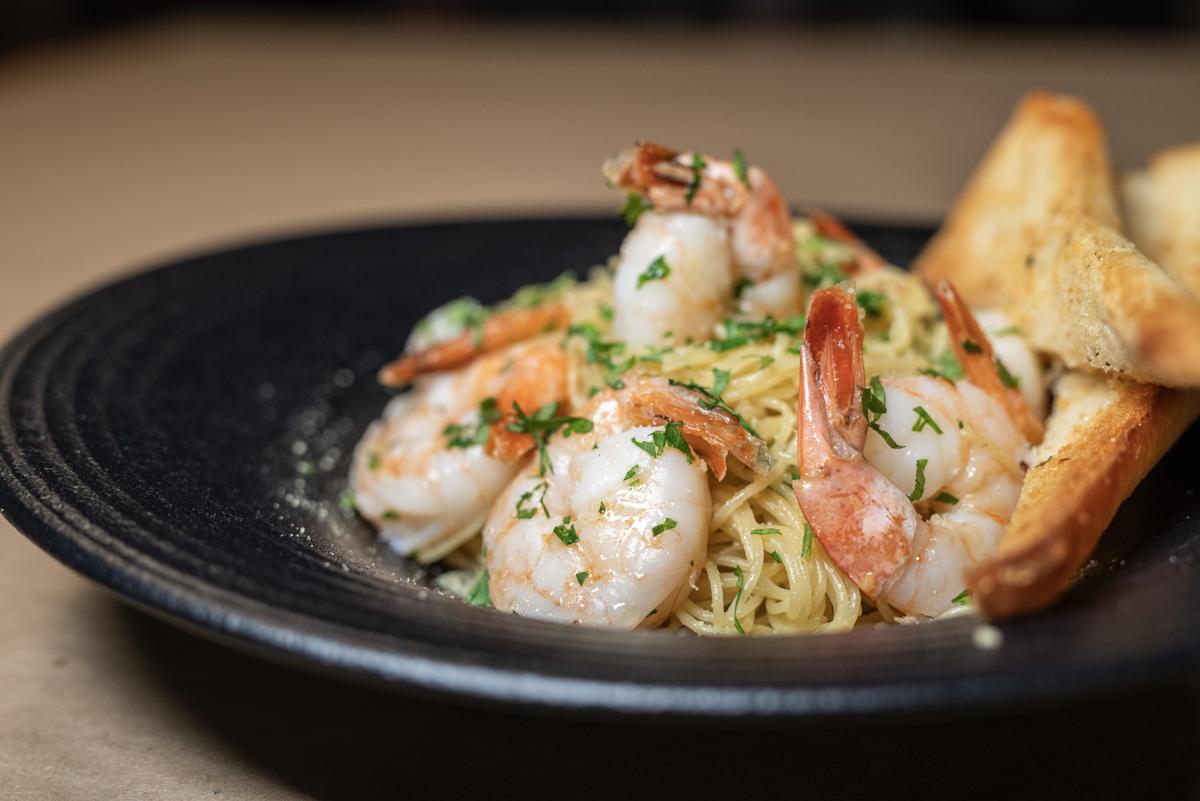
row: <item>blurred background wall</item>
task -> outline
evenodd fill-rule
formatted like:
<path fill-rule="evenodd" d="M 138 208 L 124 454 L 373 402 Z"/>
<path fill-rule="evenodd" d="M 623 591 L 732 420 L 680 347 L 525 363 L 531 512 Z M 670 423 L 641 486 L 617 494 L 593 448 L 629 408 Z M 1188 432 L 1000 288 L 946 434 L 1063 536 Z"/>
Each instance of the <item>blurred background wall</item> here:
<path fill-rule="evenodd" d="M 1161 30 L 1200 26 L 1200 3 L 1195 0 L 1141 0 L 1137 2 L 1107 3 L 1090 0 L 982 0 L 973 3 L 950 0 L 859 0 L 850 3 L 831 0 L 629 0 L 566 2 L 559 0 L 451 0 L 442 3 L 431 0 L 280 0 L 252 3 L 200 3 L 183 0 L 0 0 L 0 47 L 12 47 L 129 22 L 151 20 L 175 13 L 254 10 L 276 12 L 299 9 L 330 14 L 416 14 L 446 17 L 629 20 L 653 18 L 712 24 L 733 21 L 766 21 L 783 24 L 809 22 L 891 22 L 951 24 L 973 26 L 1084 26 L 1092 28 Z"/>

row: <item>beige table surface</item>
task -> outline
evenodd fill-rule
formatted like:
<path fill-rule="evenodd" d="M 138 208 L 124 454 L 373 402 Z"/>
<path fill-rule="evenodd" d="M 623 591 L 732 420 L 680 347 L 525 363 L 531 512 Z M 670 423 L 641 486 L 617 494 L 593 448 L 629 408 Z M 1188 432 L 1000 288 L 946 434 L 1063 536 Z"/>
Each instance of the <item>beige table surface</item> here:
<path fill-rule="evenodd" d="M 792 198 L 901 218 L 933 218 L 941 212 L 1020 92 L 1036 85 L 1075 91 L 1093 100 L 1106 119 L 1117 161 L 1132 165 L 1160 146 L 1200 137 L 1200 43 L 1196 39 L 970 35 L 946 32 L 648 27 L 637 32 L 611 27 L 466 27 L 394 20 L 353 22 L 187 19 L 7 57 L 0 67 L 0 329 L 6 335 L 61 299 L 140 264 L 236 239 L 373 218 L 612 208 L 615 201 L 598 177 L 597 164 L 609 151 L 638 136 L 726 153 L 736 144 L 771 171 Z M 281 670 L 187 637 L 129 610 L 52 560 L 0 521 L 0 799 L 248 799 L 400 797 L 427 754 L 411 735 L 402 754 L 360 725 L 383 708 L 410 735 L 442 714 L 436 706 L 389 700 Z M 389 758 L 409 773 L 385 770 Z M 512 767 L 483 762 L 501 775 Z"/>

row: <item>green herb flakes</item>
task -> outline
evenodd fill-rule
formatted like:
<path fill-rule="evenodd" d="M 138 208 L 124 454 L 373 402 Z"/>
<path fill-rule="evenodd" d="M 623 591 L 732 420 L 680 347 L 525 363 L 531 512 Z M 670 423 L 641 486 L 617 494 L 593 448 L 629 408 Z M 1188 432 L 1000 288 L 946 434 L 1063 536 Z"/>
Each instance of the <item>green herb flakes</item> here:
<path fill-rule="evenodd" d="M 693 175 L 685 194 L 685 202 L 689 207 L 692 203 L 694 198 L 700 187 L 703 171 L 707 165 L 706 161 L 697 153 L 693 153 L 691 167 Z"/>
<path fill-rule="evenodd" d="M 969 590 L 964 589 L 964 590 L 952 599 L 952 603 L 958 605 L 968 605 L 971 601 L 971 594 Z"/>
<path fill-rule="evenodd" d="M 952 382 L 960 380 L 964 377 L 965 373 L 962 367 L 952 353 L 948 351 L 943 353 L 934 361 L 934 367 L 920 370 L 921 373 L 934 377 L 940 377 Z"/>
<path fill-rule="evenodd" d="M 660 523 L 652 527 L 652 535 L 657 536 L 666 531 L 674 529 L 677 527 L 677 521 L 672 518 L 667 517 Z"/>
<path fill-rule="evenodd" d="M 516 504 L 515 515 L 517 519 L 532 519 L 540 508 L 548 519 L 550 515 L 544 500 L 545 494 L 548 489 L 547 481 L 541 481 L 528 491 L 522 494 Z M 537 501 L 533 501 L 534 495 L 537 495 Z"/>
<path fill-rule="evenodd" d="M 666 279 L 670 275 L 671 270 L 664 257 L 659 254 L 638 277 L 637 281 L 636 288 L 641 289 L 647 282 Z"/>
<path fill-rule="evenodd" d="M 777 528 L 757 528 L 750 531 L 751 535 L 766 536 L 776 536 L 781 535 L 781 530 Z"/>
<path fill-rule="evenodd" d="M 781 564 L 783 563 L 783 559 L 778 551 L 773 551 L 769 554 L 775 562 Z"/>
<path fill-rule="evenodd" d="M 581 587 L 589 577 L 589 573 L 586 571 L 582 571 L 575 574 L 575 578 Z"/>
<path fill-rule="evenodd" d="M 999 358 L 995 358 L 995 363 L 997 372 L 1004 386 L 1011 389 L 1015 389 L 1019 387 L 1019 379 L 1010 373 L 1003 362 Z"/>
<path fill-rule="evenodd" d="M 804 525 L 804 530 L 801 555 L 803 559 L 808 560 L 811 558 L 813 538 L 814 534 L 813 529 L 806 521 Z"/>
<path fill-rule="evenodd" d="M 803 332 L 806 320 L 805 315 L 795 315 L 779 322 L 769 316 L 759 321 L 737 321 L 726 319 L 722 324 L 721 335 L 717 338 L 709 340 L 709 346 L 715 352 L 724 352 L 757 342 L 761 342 L 781 333 L 797 336 Z"/>
<path fill-rule="evenodd" d="M 619 212 L 629 227 L 633 227 L 642 213 L 653 210 L 653 203 L 639 193 L 629 192 L 626 197 L 625 202 Z"/>
<path fill-rule="evenodd" d="M 955 505 L 960 501 L 957 497 L 945 491 L 940 491 L 934 498 L 935 501 L 946 504 Z"/>
<path fill-rule="evenodd" d="M 587 433 L 593 430 L 593 422 L 585 418 L 556 416 L 558 403 L 545 404 L 531 415 L 526 414 L 515 401 L 512 406 L 517 420 L 508 424 L 507 429 L 515 433 L 526 433 L 533 437 L 539 453 L 539 476 L 543 476 L 548 471 L 553 472 L 546 448 L 547 439 L 559 429 L 563 429 L 563 436 L 568 437 L 573 433 Z"/>
<path fill-rule="evenodd" d="M 913 490 L 908 496 L 909 500 L 915 502 L 921 498 L 925 490 L 925 468 L 928 463 L 927 457 L 916 460 L 915 481 Z"/>
<path fill-rule="evenodd" d="M 492 604 L 490 599 L 489 574 L 485 568 L 469 591 L 465 599 L 468 604 L 481 607 L 491 608 Z"/>
<path fill-rule="evenodd" d="M 912 428 L 912 432 L 919 432 L 923 430 L 927 427 L 931 428 L 937 435 L 943 435 L 943 431 L 923 407 L 918 405 L 912 408 L 917 417 L 917 419 Z"/>
<path fill-rule="evenodd" d="M 747 165 L 743 151 L 739 148 L 735 148 L 733 152 L 733 160 L 732 162 L 735 173 L 740 182 L 748 189 L 751 187 L 748 175 Z"/>
<path fill-rule="evenodd" d="M 745 588 L 743 572 L 740 566 L 735 566 L 736 585 L 737 591 L 734 602 L 733 613 L 733 620 L 735 628 L 741 636 L 745 636 L 745 631 L 739 619 L 738 614 L 741 599 Z"/>
<path fill-rule="evenodd" d="M 862 388 L 861 405 L 862 412 L 867 421 L 868 427 L 876 432 L 891 449 L 899 449 L 905 447 L 895 441 L 889 433 L 882 429 L 877 421 L 887 412 L 886 399 L 886 393 L 879 376 L 872 376 L 867 387 Z"/>
<path fill-rule="evenodd" d="M 564 517 L 561 524 L 554 527 L 553 532 L 563 544 L 568 546 L 577 542 L 579 538 L 570 517 Z"/>
<path fill-rule="evenodd" d="M 858 305 L 863 308 L 868 318 L 876 318 L 881 317 L 886 306 L 887 300 L 886 296 L 882 293 L 868 290 L 861 290 L 856 293 L 856 300 Z"/>

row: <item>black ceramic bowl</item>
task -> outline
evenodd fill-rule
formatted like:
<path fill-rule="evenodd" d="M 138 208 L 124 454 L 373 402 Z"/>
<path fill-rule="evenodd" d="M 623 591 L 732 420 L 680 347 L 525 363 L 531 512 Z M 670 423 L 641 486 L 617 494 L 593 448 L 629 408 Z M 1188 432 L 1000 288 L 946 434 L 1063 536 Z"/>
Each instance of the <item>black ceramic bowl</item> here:
<path fill-rule="evenodd" d="M 611 220 L 550 219 L 434 224 L 367 229 L 273 242 L 202 256 L 134 276 L 75 300 L 25 329 L 0 354 L 0 504 L 6 517 L 53 556 L 140 606 L 194 629 L 280 658 L 387 685 L 534 708 L 711 716 L 800 717 L 950 709 L 1061 697 L 1191 673 L 1200 659 L 1200 585 L 1192 574 L 1200 548 L 1200 505 L 1192 485 L 1200 437 L 1188 434 L 1126 503 L 1091 567 L 1062 603 L 1040 615 L 1004 624 L 1002 647 L 983 651 L 972 643 L 973 619 L 816 637 L 709 639 L 660 631 L 623 633 L 540 623 L 472 607 L 430 590 L 415 567 L 376 549 L 369 528 L 339 505 L 352 446 L 387 398 L 372 378 L 378 365 L 400 350 L 410 326 L 430 308 L 466 292 L 493 302 L 525 283 L 601 263 L 619 245 L 624 226 Z M 859 224 L 863 237 L 895 261 L 906 263 L 928 235 L 929 229 Z"/>

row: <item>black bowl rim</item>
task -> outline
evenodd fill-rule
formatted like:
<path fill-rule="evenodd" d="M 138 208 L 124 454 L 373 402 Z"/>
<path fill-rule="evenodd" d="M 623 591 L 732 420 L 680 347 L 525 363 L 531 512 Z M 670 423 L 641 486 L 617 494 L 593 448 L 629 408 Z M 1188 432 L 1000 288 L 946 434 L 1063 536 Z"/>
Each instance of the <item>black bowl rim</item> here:
<path fill-rule="evenodd" d="M 330 624 L 273 607 L 125 555 L 115 539 L 96 529 L 83 534 L 87 524 L 61 497 L 42 497 L 14 464 L 10 394 L 13 377 L 31 346 L 100 295 L 158 272 L 177 269 L 196 258 L 275 244 L 391 229 L 476 223 L 591 221 L 593 214 L 556 217 L 470 217 L 343 227 L 281 237 L 254 238 L 130 272 L 86 290 L 25 325 L 0 351 L 0 511 L 21 533 L 59 561 L 138 608 L 196 633 L 273 660 L 348 679 L 404 691 L 424 691 L 446 699 L 529 710 L 682 719 L 771 719 L 815 721 L 869 715 L 960 713 L 967 710 L 1002 710 L 1012 704 L 1048 703 L 1194 676 L 1200 667 L 1200 645 L 1186 642 L 1136 661 L 1043 672 L 1039 675 L 971 676 L 899 684 L 888 682 L 834 686 L 746 687 L 652 684 L 529 673 L 497 667 L 451 663 L 434 655 L 396 651 L 395 640 Z M 928 232 L 932 226 L 884 222 L 861 224 Z"/>

